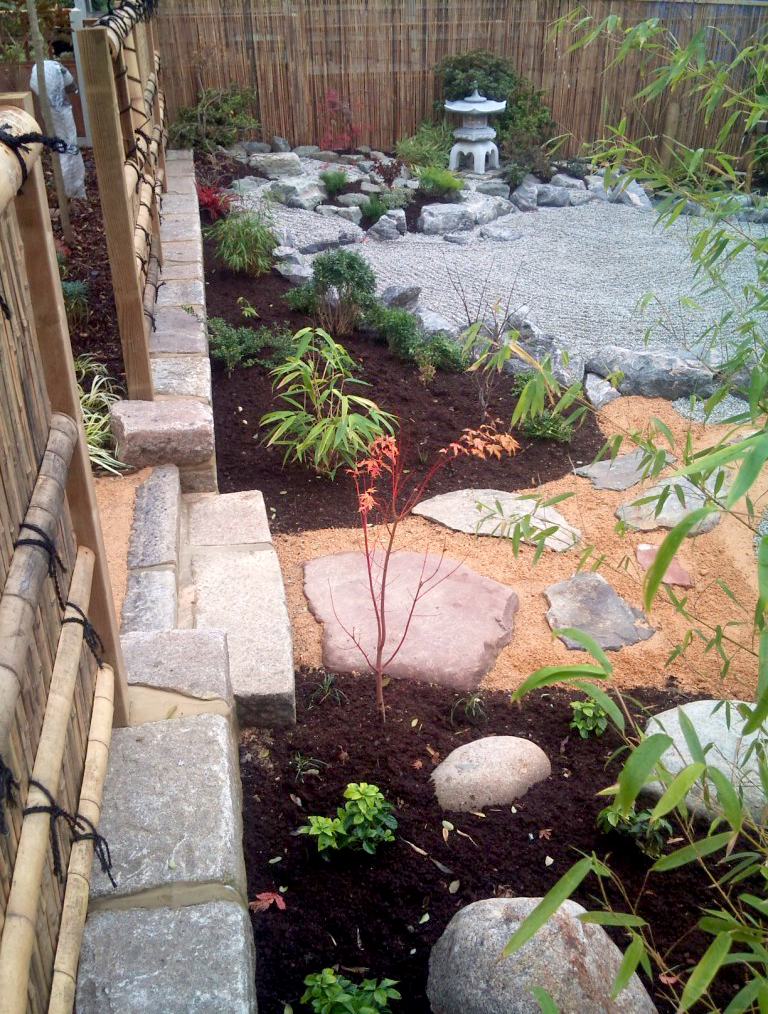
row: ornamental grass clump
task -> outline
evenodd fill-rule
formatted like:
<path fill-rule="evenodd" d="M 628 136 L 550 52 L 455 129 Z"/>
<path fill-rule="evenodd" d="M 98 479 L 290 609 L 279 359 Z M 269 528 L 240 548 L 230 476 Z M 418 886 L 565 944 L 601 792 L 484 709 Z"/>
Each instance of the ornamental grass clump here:
<path fill-rule="evenodd" d="M 438 198 L 447 198 L 456 197 L 463 188 L 463 181 L 452 172 L 446 169 L 428 167 L 421 170 L 418 175 L 419 191 L 427 196 Z"/>
<path fill-rule="evenodd" d="M 364 645 L 354 629 L 343 628 L 374 675 L 377 707 L 383 722 L 386 718 L 383 690 L 385 672 L 405 643 L 417 605 L 426 595 L 452 574 L 453 570 L 440 573 L 444 555 L 435 568 L 423 567 L 402 630 L 393 643 L 388 643 L 388 578 L 390 561 L 395 548 L 399 525 L 421 500 L 435 475 L 450 462 L 465 457 L 500 460 L 503 456 L 514 454 L 519 446 L 509 433 L 497 431 L 495 424 L 485 424 L 476 430 L 465 429 L 458 440 L 439 450 L 436 459 L 422 479 L 415 479 L 406 471 L 400 447 L 394 436 L 383 436 L 372 442 L 367 456 L 347 471 L 355 486 L 366 563 L 368 591 L 376 620 L 376 640 L 374 646 Z"/>
<path fill-rule="evenodd" d="M 227 266 L 233 273 L 257 277 L 270 271 L 273 263 L 273 253 L 278 243 L 268 221 L 261 215 L 254 212 L 237 212 L 222 218 L 205 230 L 205 235 L 215 243 L 215 256 Z"/>
<path fill-rule="evenodd" d="M 334 818 L 315 816 L 308 817 L 309 823 L 298 828 L 298 833 L 315 839 L 318 851 L 328 860 L 328 850 L 351 849 L 374 855 L 378 846 L 395 840 L 394 833 L 398 823 L 392 812 L 393 808 L 376 785 L 363 782 L 348 784 L 343 795 L 346 801 L 343 807 L 338 807 Z"/>

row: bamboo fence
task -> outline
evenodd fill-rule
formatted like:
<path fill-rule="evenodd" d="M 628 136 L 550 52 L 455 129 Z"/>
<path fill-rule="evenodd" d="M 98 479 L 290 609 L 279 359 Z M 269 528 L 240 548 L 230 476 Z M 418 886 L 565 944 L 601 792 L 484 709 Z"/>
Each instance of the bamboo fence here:
<path fill-rule="evenodd" d="M 160 83 L 160 61 L 153 20 L 141 20 L 144 10 L 140 2 L 114 9 L 96 24 L 76 32 L 82 68 L 81 82 L 90 117 L 94 154 L 129 397 L 133 399 L 152 400 L 153 392 L 149 354 L 149 336 L 154 324 L 154 312 L 162 254 L 160 243 L 160 204 L 165 174 L 165 99 Z"/>
<path fill-rule="evenodd" d="M 58 1014 L 70 1010 L 74 972 L 71 945 L 57 952 L 66 884 L 55 875 L 49 813 L 23 814 L 23 807 L 46 804 L 46 796 L 28 783 L 35 777 L 69 815 L 82 812 L 97 824 L 105 761 L 113 715 L 100 698 L 112 699 L 112 674 L 116 674 L 117 722 L 127 722 L 125 678 L 79 404 L 42 172 L 39 164 L 40 144 L 32 143 L 19 150 L 29 178 L 17 196 L 23 173 L 16 154 L 0 143 L 0 409 L 0 758 L 17 785 L 10 805 L 0 790 L 0 815 L 8 833 L 0 834 L 0 1009 L 5 1014 L 46 1014 L 55 970 L 64 999 L 51 1008 Z M 10 134 L 37 132 L 30 95 L 0 95 L 0 126 Z M 83 642 L 84 629 L 72 604 L 63 610 L 59 598 L 77 604 L 90 618 L 105 641 L 104 654 L 110 663 L 97 671 L 103 690 L 94 705 L 97 666 Z M 77 842 L 70 857 L 70 835 L 59 825 L 63 870 L 69 861 L 81 878 L 89 875 L 93 843 Z M 82 886 L 67 905 L 67 938 L 77 945 L 84 907 Z M 50 537 L 61 560 L 60 568 L 39 543 Z M 49 565 L 54 568 L 59 583 L 51 579 Z"/>
<path fill-rule="evenodd" d="M 413 132 L 421 120 L 432 117 L 439 96 L 433 68 L 441 58 L 482 48 L 511 59 L 519 72 L 542 91 L 559 131 L 571 135 L 565 148 L 574 154 L 580 144 L 603 137 L 606 124 L 616 125 L 626 113 L 633 135 L 659 135 L 670 125 L 665 101 L 658 100 L 638 109 L 631 99 L 644 84 L 638 59 L 607 70 L 611 55 L 603 43 L 569 54 L 567 40 L 550 41 L 550 26 L 575 6 L 574 0 L 372 0 L 239 0 L 235 3 L 212 0 L 164 0 L 157 21 L 166 65 L 174 69 L 166 83 L 169 117 L 173 119 L 181 106 L 193 104 L 201 88 L 255 87 L 263 138 L 281 135 L 294 144 L 322 144 L 328 125 L 322 109 L 329 89 L 351 105 L 363 142 L 390 151 L 396 140 Z M 717 25 L 739 44 L 768 24 L 767 2 L 710 3 L 699 0 L 584 0 L 596 18 L 619 13 L 628 25 L 652 16 L 660 16 L 682 42 L 702 26 Z M 712 132 L 689 97 L 672 118 L 679 142 L 697 149 Z"/>

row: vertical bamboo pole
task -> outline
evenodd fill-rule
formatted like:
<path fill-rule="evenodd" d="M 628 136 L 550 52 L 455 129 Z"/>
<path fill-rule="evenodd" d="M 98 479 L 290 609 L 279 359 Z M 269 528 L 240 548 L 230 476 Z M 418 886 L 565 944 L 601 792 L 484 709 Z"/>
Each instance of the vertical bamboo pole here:
<path fill-rule="evenodd" d="M 95 27 L 83 30 L 78 36 L 84 76 L 84 87 L 94 136 L 94 153 L 99 181 L 99 191 L 108 249 L 129 395 L 131 399 L 152 400 L 153 394 L 149 353 L 144 337 L 143 312 L 143 298 L 133 251 L 133 217 L 125 194 L 124 173 L 125 153 L 118 109 L 112 62 L 106 28 Z"/>
<path fill-rule="evenodd" d="M 129 725 L 128 690 L 116 616 L 91 468 L 80 410 L 70 342 L 51 230 L 42 169 L 38 162 L 31 171 L 23 191 L 16 199 L 16 212 L 23 243 L 32 306 L 35 310 L 35 324 L 52 410 L 63 412 L 77 422 L 79 433 L 68 476 L 67 497 L 78 544 L 89 548 L 96 554 L 96 561 L 90 619 L 103 640 L 106 659 L 115 671 L 115 725 Z M 0 96 L 0 101 L 30 111 L 33 105 L 29 93 Z M 132 242 L 126 254 L 133 263 Z M 140 324 L 143 341 L 143 306 Z"/>
<path fill-rule="evenodd" d="M 73 843 L 68 870 L 66 891 L 54 967 L 54 972 L 48 1014 L 71 1014 L 75 998 L 77 969 L 87 911 L 94 844 L 90 839 Z M 97 676 L 91 724 L 78 812 L 90 821 L 96 830 L 99 825 L 103 790 L 107 769 L 112 728 L 114 680 L 111 668 L 103 665 Z"/>

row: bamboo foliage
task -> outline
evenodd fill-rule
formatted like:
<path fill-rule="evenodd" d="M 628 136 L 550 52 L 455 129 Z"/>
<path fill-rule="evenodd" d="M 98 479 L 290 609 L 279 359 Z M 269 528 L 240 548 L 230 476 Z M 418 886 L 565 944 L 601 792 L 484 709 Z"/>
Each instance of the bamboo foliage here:
<path fill-rule="evenodd" d="M 541 89 L 560 132 L 572 135 L 565 149 L 575 153 L 580 143 L 602 137 L 606 124 L 617 124 L 626 113 L 633 133 L 660 135 L 666 123 L 666 106 L 660 99 L 636 110 L 630 99 L 643 85 L 639 61 L 606 70 L 611 58 L 602 43 L 569 54 L 567 40 L 550 41 L 549 27 L 576 5 L 576 0 L 431 0 L 263 0 L 221 4 L 212 0 L 166 0 L 159 9 L 158 22 L 166 65 L 175 68 L 165 85 L 171 121 L 181 106 L 194 104 L 200 88 L 255 87 L 264 138 L 279 134 L 294 144 L 320 143 L 327 127 L 321 108 L 329 88 L 351 104 L 357 123 L 363 126 L 361 141 L 389 151 L 398 139 L 413 132 L 420 121 L 432 116 L 438 96 L 433 67 L 444 57 L 483 48 L 512 59 L 518 71 Z M 619 13 L 628 24 L 659 15 L 682 41 L 704 25 L 719 24 L 739 43 L 768 23 L 768 4 L 761 2 L 716 3 L 675 0 L 583 0 L 597 19 Z M 696 149 L 710 132 L 691 100 L 685 99 L 678 121 L 678 140 Z"/>

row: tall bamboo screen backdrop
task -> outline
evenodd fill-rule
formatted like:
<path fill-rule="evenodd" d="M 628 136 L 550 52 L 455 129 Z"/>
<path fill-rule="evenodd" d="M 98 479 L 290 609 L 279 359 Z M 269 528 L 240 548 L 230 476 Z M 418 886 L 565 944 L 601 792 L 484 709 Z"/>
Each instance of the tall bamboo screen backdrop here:
<path fill-rule="evenodd" d="M 72 1009 L 78 953 L 86 910 L 94 841 L 71 836 L 97 826 L 113 718 L 121 725 L 127 722 L 127 693 L 116 622 L 78 397 L 43 175 L 39 163 L 41 145 L 34 142 L 12 151 L 12 137 L 39 133 L 28 94 L 0 95 L 0 231 L 0 617 L 0 826 L 0 992 L 2 1014 L 64 1014 Z M 86 616 L 103 639 L 103 647 L 91 641 L 102 660 L 99 668 L 87 644 Z M 78 823 L 59 820 L 54 851 L 51 811 L 54 804 Z"/>
<path fill-rule="evenodd" d="M 161 196 L 164 185 L 165 164 L 164 97 L 160 84 L 160 57 L 157 46 L 155 25 L 151 18 L 154 5 L 146 0 L 127 0 L 93 25 L 77 32 L 82 68 L 82 87 L 89 111 L 98 184 L 114 292 L 129 398 L 152 400 L 153 392 L 149 354 L 149 336 L 154 324 L 154 312 L 162 258 L 159 229 Z"/>
<path fill-rule="evenodd" d="M 413 132 L 420 121 L 432 116 L 438 96 L 433 68 L 441 58 L 482 48 L 512 59 L 517 70 L 541 90 L 560 131 L 573 135 L 565 148 L 573 154 L 581 143 L 603 137 L 605 124 L 616 124 L 626 112 L 633 135 L 659 134 L 669 126 L 667 105 L 660 99 L 637 111 L 630 99 L 643 87 L 639 61 L 628 60 L 606 72 L 611 55 L 602 42 L 569 55 L 568 40 L 547 41 L 551 25 L 576 5 L 571 0 L 260 0 L 164 0 L 157 15 L 166 66 L 174 68 L 165 85 L 171 121 L 181 106 L 193 104 L 202 87 L 254 86 L 264 139 L 278 133 L 295 145 L 320 143 L 326 127 L 321 107 L 329 88 L 352 105 L 357 121 L 365 126 L 361 140 L 389 151 L 398 139 Z M 585 0 L 586 7 L 598 18 L 619 13 L 628 24 L 659 15 L 681 41 L 702 26 L 715 24 L 739 44 L 768 23 L 767 2 L 710 3 L 686 0 Z M 712 133 L 689 99 L 673 118 L 677 140 L 695 149 Z"/>

